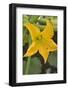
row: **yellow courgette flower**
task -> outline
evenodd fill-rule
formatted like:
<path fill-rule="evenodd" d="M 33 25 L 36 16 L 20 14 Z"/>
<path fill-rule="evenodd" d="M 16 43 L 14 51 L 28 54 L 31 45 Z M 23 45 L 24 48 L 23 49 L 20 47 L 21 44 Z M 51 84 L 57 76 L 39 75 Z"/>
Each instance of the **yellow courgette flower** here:
<path fill-rule="evenodd" d="M 46 62 L 48 58 L 49 52 L 52 52 L 56 50 L 57 49 L 57 45 L 56 44 L 52 39 L 53 35 L 54 35 L 53 24 L 48 20 L 47 19 L 47 24 L 42 32 L 41 30 L 40 32 L 40 27 L 39 29 L 36 25 L 29 23 L 28 23 L 24 25 L 28 30 L 30 34 L 32 39 L 32 43 L 25 54 L 24 57 L 29 57 L 35 54 L 39 51 L 39 52 L 44 59 L 45 61 Z"/>

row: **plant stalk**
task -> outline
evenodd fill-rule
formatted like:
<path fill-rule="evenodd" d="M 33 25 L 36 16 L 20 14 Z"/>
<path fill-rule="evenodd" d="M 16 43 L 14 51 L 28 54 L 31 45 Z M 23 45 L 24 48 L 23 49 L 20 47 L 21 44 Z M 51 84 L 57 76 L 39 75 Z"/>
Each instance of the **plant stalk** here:
<path fill-rule="evenodd" d="M 25 74 L 28 74 L 29 73 L 29 69 L 31 57 L 28 57 L 26 65 Z M 29 47 L 31 43 L 31 38 L 30 40 L 31 37 L 29 37 Z"/>

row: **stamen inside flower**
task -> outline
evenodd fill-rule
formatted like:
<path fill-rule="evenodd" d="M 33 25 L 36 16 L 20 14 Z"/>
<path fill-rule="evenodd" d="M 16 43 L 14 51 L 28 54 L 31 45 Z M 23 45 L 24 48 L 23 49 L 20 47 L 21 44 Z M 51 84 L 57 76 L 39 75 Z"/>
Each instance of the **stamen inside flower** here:
<path fill-rule="evenodd" d="M 40 35 L 37 37 L 36 38 L 35 40 L 38 42 L 41 42 L 43 38 L 42 35 Z"/>

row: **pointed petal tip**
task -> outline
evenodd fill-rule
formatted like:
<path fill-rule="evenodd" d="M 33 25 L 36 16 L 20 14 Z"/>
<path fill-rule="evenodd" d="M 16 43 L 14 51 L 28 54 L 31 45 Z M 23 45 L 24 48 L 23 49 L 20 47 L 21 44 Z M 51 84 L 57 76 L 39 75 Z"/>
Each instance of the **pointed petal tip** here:
<path fill-rule="evenodd" d="M 47 61 L 47 60 L 45 58 L 44 63 L 45 65 Z"/>
<path fill-rule="evenodd" d="M 25 53 L 23 57 L 27 57 L 27 53 L 26 55 Z"/>

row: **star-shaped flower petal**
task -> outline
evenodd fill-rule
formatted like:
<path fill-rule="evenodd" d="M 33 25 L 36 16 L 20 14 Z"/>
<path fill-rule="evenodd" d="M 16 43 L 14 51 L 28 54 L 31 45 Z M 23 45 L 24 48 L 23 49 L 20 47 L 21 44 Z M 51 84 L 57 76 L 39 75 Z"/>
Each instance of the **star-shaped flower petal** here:
<path fill-rule="evenodd" d="M 54 37 L 54 32 L 52 23 L 48 20 L 46 20 L 47 22 L 47 24 L 42 32 L 40 31 L 40 27 L 39 29 L 36 25 L 29 23 L 25 24 L 25 26 L 28 30 L 30 34 L 32 39 L 32 43 L 25 54 L 24 57 L 29 57 L 35 54 L 39 51 L 39 52 L 44 59 L 45 61 L 46 62 L 48 58 L 49 54 L 49 52 L 53 52 L 53 51 L 57 50 L 57 45 L 56 44 L 52 39 L 53 35 Z"/>

